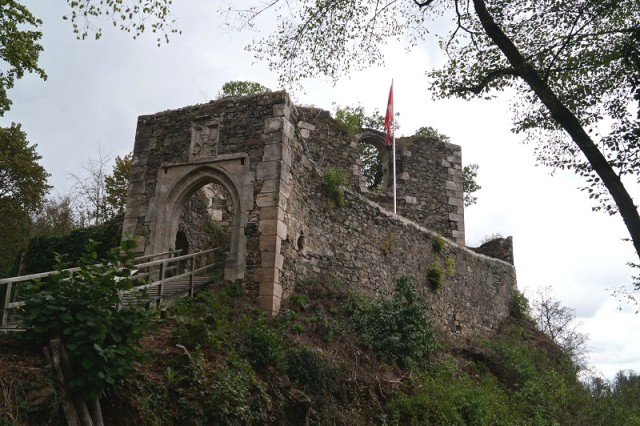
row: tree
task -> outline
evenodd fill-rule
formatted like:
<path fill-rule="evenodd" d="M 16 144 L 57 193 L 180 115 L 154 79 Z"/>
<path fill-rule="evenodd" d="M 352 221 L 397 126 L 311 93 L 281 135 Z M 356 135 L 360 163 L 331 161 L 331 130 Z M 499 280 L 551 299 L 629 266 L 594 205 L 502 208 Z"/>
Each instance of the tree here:
<path fill-rule="evenodd" d="M 280 20 L 278 30 L 250 46 L 258 57 L 281 72 L 281 81 L 286 84 L 320 74 L 336 79 L 352 68 L 362 68 L 384 61 L 380 48 L 389 38 L 405 40 L 414 45 L 427 35 L 427 18 L 445 14 L 452 15 L 453 30 L 441 39 L 441 45 L 450 58 L 444 68 L 430 73 L 438 97 L 490 97 L 492 91 L 510 88 L 516 92 L 514 131 L 527 133 L 531 139 L 543 137 L 537 151 L 539 161 L 552 167 L 570 169 L 586 178 L 586 190 L 599 204 L 593 208 L 619 213 L 626 225 L 636 251 L 640 257 L 640 216 L 621 178 L 626 175 L 635 176 L 640 172 L 639 121 L 627 106 L 640 102 L 640 9 L 635 0 L 494 0 L 489 2 L 485 0 L 408 0 L 319 2 L 312 0 L 286 1 L 274 0 L 267 7 L 259 6 L 239 12 L 249 25 L 268 7 L 291 11 L 287 17 Z M 597 128 L 607 120 L 613 120 L 612 132 L 600 134 Z"/>
<path fill-rule="evenodd" d="M 19 124 L 13 124 L 8 128 L 0 128 L 0 200 L 10 200 L 18 207 L 28 212 L 34 210 L 39 207 L 50 188 L 47 184 L 47 179 L 49 175 L 38 162 L 42 158 L 36 151 L 37 145 L 29 146 L 26 135 Z"/>
<path fill-rule="evenodd" d="M 586 344 L 587 336 L 578 330 L 581 324 L 576 320 L 574 310 L 568 307 L 562 306 L 560 301 L 552 297 L 550 287 L 546 287 L 538 292 L 537 297 L 532 301 L 531 308 L 532 317 L 539 329 L 552 339 L 572 360 L 577 367 L 584 368 L 586 363 L 585 356 L 587 349 Z"/>
<path fill-rule="evenodd" d="M 103 223 L 108 219 L 109 215 L 106 202 L 107 194 L 105 186 L 105 179 L 107 175 L 106 169 L 112 158 L 110 155 L 103 152 L 102 147 L 98 146 L 97 158 L 91 158 L 82 166 L 85 172 L 85 175 L 69 174 L 74 182 L 72 190 L 72 198 L 79 216 L 81 226 L 96 225 Z"/>
<path fill-rule="evenodd" d="M 267 92 L 271 92 L 271 90 L 265 86 L 259 83 L 250 81 L 230 81 L 223 84 L 221 91 L 217 94 L 217 99 L 220 99 L 228 97 L 241 96 L 246 96 L 264 93 Z"/>
<path fill-rule="evenodd" d="M 462 173 L 463 187 L 463 196 L 465 208 L 477 203 L 477 197 L 472 195 L 475 192 L 481 189 L 481 186 L 477 184 L 476 180 L 479 168 L 478 164 L 473 163 L 463 167 Z"/>
<path fill-rule="evenodd" d="M 115 156 L 112 174 L 105 177 L 105 188 L 106 194 L 105 201 L 107 205 L 107 209 L 111 215 L 123 215 L 125 210 L 126 204 L 127 194 L 132 165 L 132 154 L 130 153 L 123 157 Z"/>
<path fill-rule="evenodd" d="M 8 110 L 12 102 L 8 97 L 7 91 L 13 87 L 16 79 L 22 78 L 26 72 L 36 74 L 46 80 L 46 73 L 37 65 L 42 46 L 37 42 L 42 38 L 42 33 L 36 30 L 43 22 L 33 16 L 26 7 L 22 5 L 16 0 L 5 0 L 0 6 L 0 60 L 4 63 L 0 75 L 0 117 Z"/>
<path fill-rule="evenodd" d="M 47 184 L 47 179 L 49 175 L 38 162 L 42 158 L 36 151 L 36 145 L 29 146 L 26 134 L 21 130 L 20 125 L 13 124 L 7 128 L 0 128 L 0 217 L 2 217 L 2 224 L 0 231 L 0 275 L 5 276 L 15 273 L 16 261 L 19 253 L 27 244 L 30 234 L 30 216 L 38 210 L 50 188 Z"/>

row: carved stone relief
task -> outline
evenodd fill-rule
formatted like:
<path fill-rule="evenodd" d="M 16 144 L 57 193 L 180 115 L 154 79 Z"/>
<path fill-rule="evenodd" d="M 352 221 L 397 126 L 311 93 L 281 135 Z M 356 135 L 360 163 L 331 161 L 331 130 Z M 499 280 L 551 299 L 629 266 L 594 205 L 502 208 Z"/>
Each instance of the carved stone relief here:
<path fill-rule="evenodd" d="M 209 121 L 198 123 L 192 123 L 191 128 L 191 142 L 189 160 L 209 159 L 214 158 L 218 155 L 218 151 L 220 123 L 219 120 L 209 120 Z"/>

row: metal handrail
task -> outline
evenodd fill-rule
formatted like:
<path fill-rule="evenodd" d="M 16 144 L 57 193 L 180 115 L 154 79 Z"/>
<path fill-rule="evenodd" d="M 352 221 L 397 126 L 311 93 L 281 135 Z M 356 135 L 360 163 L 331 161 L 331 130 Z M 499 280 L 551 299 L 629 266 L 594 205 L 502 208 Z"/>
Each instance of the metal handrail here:
<path fill-rule="evenodd" d="M 140 280 L 157 274 L 159 278 L 149 283 L 142 284 L 131 289 L 120 293 L 121 297 L 136 291 L 159 287 L 156 303 L 161 303 L 164 293 L 164 287 L 165 283 L 189 276 L 190 289 L 189 295 L 193 296 L 194 288 L 194 276 L 213 267 L 215 263 L 207 264 L 201 267 L 195 268 L 195 258 L 202 257 L 219 249 L 215 248 L 179 256 L 172 256 L 180 250 L 175 250 L 156 254 L 137 257 L 134 262 L 144 259 L 170 255 L 170 257 L 139 263 L 134 263 L 135 271 L 132 275 L 133 280 Z M 0 280 L 0 285 L 6 284 L 4 307 L 0 306 L 2 314 L 0 318 L 0 331 L 19 330 L 7 328 L 9 313 L 10 309 L 24 305 L 24 301 L 11 301 L 14 295 L 13 286 L 49 276 L 59 271 L 50 271 L 48 272 L 8 278 Z M 167 277 L 167 272 L 175 272 L 179 270 L 179 262 L 190 260 L 190 270 Z M 82 269 L 77 267 L 64 270 L 72 274 Z"/>

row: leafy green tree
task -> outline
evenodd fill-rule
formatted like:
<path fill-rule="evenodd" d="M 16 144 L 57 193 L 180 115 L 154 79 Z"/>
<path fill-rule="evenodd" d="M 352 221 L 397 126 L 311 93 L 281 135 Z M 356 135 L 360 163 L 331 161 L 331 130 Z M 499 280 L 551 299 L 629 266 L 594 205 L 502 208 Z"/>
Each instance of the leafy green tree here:
<path fill-rule="evenodd" d="M 465 208 L 477 203 L 477 197 L 471 194 L 481 189 L 481 186 L 476 182 L 479 166 L 475 163 L 463 167 L 462 173 L 463 187 L 463 196 Z"/>
<path fill-rule="evenodd" d="M 46 80 L 46 73 L 37 65 L 40 53 L 43 49 L 39 42 L 42 36 L 41 32 L 36 30 L 42 25 L 42 21 L 38 19 L 23 5 L 16 0 L 5 0 L 0 6 L 0 59 L 4 63 L 0 72 L 0 116 L 10 109 L 11 102 L 6 92 L 13 87 L 16 79 L 22 78 L 26 72 L 35 74 Z"/>
<path fill-rule="evenodd" d="M 19 208 L 30 211 L 39 207 L 43 201 L 45 195 L 50 188 L 47 184 L 47 179 L 49 175 L 38 162 L 42 158 L 36 151 L 37 145 L 29 146 L 26 135 L 19 124 L 13 124 L 7 128 L 0 128 L 0 199 L 12 200 Z"/>
<path fill-rule="evenodd" d="M 26 246 L 30 235 L 30 215 L 37 212 L 50 188 L 47 184 L 47 179 L 49 175 L 38 162 L 42 158 L 36 151 L 36 145 L 29 146 L 26 134 L 21 130 L 20 125 L 13 124 L 7 128 L 0 128 L 0 214 L 3 219 L 3 224 L 0 228 L 0 273 L 4 276 L 9 275 L 15 272 L 15 262 L 19 252 Z"/>
<path fill-rule="evenodd" d="M 271 90 L 265 86 L 259 83 L 250 81 L 230 81 L 223 84 L 221 91 L 218 93 L 217 98 L 220 99 L 228 97 L 242 96 L 246 96 L 264 93 L 267 92 L 271 92 Z"/>
<path fill-rule="evenodd" d="M 132 154 L 130 153 L 123 157 L 115 156 L 112 174 L 105 177 L 105 188 L 106 194 L 105 201 L 107 205 L 107 209 L 114 215 L 123 215 L 125 210 L 128 188 L 132 165 Z"/>
<path fill-rule="evenodd" d="M 29 283 L 21 290 L 26 304 L 19 312 L 19 319 L 26 326 L 25 339 L 42 345 L 55 338 L 61 338 L 67 350 L 76 377 L 70 382 L 71 388 L 88 401 L 99 399 L 102 394 L 120 384 L 125 377 L 134 372 L 137 364 L 141 359 L 140 340 L 148 327 L 149 314 L 135 304 L 121 305 L 120 292 L 130 290 L 134 284 L 131 277 L 134 270 L 132 250 L 134 243 L 126 240 L 121 246 L 111 250 L 105 259 L 99 260 L 95 249 L 96 243 L 90 242 L 80 260 L 80 271 L 73 274 L 63 269 L 67 266 L 59 261 L 56 273 L 44 280 Z"/>
<path fill-rule="evenodd" d="M 359 0 L 320 2 L 313 0 L 286 1 L 275 0 L 267 8 L 289 8 L 293 12 L 279 22 L 278 30 L 268 37 L 258 40 L 251 46 L 257 57 L 281 72 L 281 80 L 285 84 L 312 76 L 323 75 L 336 79 L 352 69 L 364 68 L 383 61 L 381 46 L 392 38 L 415 45 L 426 37 L 429 19 L 445 14 L 452 17 L 452 32 L 441 37 L 441 45 L 450 59 L 443 68 L 430 73 L 437 97 L 492 97 L 492 92 L 509 88 L 516 93 L 514 131 L 527 133 L 531 139 L 540 140 L 537 150 L 538 160 L 552 167 L 570 169 L 584 177 L 589 196 L 600 203 L 594 208 L 622 215 L 637 253 L 640 255 L 640 216 L 621 178 L 625 176 L 637 176 L 640 172 L 639 120 L 628 106 L 638 104 L 640 97 L 640 10 L 636 0 L 491 0 L 414 0 L 374 2 Z M 250 25 L 266 7 L 258 6 L 240 13 Z M 611 132 L 602 134 L 599 129 L 608 119 L 613 123 Z"/>

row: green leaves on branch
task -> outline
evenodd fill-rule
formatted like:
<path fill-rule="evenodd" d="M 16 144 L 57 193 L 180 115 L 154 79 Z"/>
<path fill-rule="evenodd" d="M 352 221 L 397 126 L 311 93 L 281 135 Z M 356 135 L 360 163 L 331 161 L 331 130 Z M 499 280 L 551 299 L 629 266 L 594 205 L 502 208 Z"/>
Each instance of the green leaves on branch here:
<path fill-rule="evenodd" d="M 73 274 L 62 269 L 66 266 L 59 262 L 56 273 L 44 280 L 27 284 L 21 290 L 21 296 L 26 305 L 19 311 L 19 318 L 27 329 L 24 336 L 27 340 L 43 345 L 53 338 L 61 337 L 64 342 L 76 377 L 69 385 L 78 390 L 89 399 L 95 399 L 119 383 L 128 375 L 135 371 L 136 363 L 142 359 L 139 344 L 148 327 L 148 313 L 139 306 L 132 304 L 121 306 L 119 292 L 132 289 L 131 276 L 134 270 L 132 249 L 134 242 L 125 240 L 120 247 L 112 249 L 108 256 L 99 263 L 94 242 L 90 242 L 80 260 L 80 271 Z"/>
<path fill-rule="evenodd" d="M 125 2 L 121 0 L 86 0 L 82 1 L 74 0 L 66 0 L 71 10 L 71 14 L 63 16 L 65 20 L 71 20 L 74 32 L 79 39 L 86 39 L 91 32 L 98 40 L 102 35 L 102 28 L 94 24 L 93 19 L 105 17 L 112 22 L 113 26 L 118 28 L 122 31 L 133 34 L 134 39 L 138 38 L 146 31 L 151 30 L 152 33 L 157 34 L 157 42 L 158 46 L 163 42 L 168 43 L 170 34 L 182 33 L 176 26 L 176 21 L 171 13 L 172 0 L 130 0 Z"/>
<path fill-rule="evenodd" d="M 352 313 L 353 327 L 364 345 L 371 349 L 382 361 L 397 364 L 406 367 L 418 365 L 425 365 L 435 350 L 436 346 L 436 339 L 429 320 L 425 301 L 418 292 L 414 283 L 409 277 L 402 277 L 396 281 L 396 286 L 391 300 L 384 300 L 362 301 L 354 305 Z"/>
<path fill-rule="evenodd" d="M 323 184 L 325 192 L 329 199 L 330 204 L 340 208 L 345 206 L 344 188 L 348 183 L 348 177 L 346 173 L 343 169 L 335 167 L 329 167 L 324 171 Z"/>
<path fill-rule="evenodd" d="M 36 151 L 37 144 L 30 146 L 25 134 L 19 124 L 13 124 L 7 128 L 0 128 L 0 200 L 10 200 L 18 207 L 26 211 L 32 211 L 38 208 L 41 204 L 45 195 L 50 188 L 47 184 L 47 179 L 49 175 L 38 162 L 42 158 Z"/>
<path fill-rule="evenodd" d="M 217 99 L 220 99 L 228 97 L 243 96 L 255 95 L 258 94 L 272 92 L 269 88 L 259 83 L 251 81 L 230 81 L 223 84 L 221 91 L 217 94 Z"/>
<path fill-rule="evenodd" d="M 36 30 L 42 25 L 42 21 L 38 19 L 24 6 L 16 0 L 4 0 L 0 6 L 0 60 L 3 64 L 0 74 L 0 117 L 9 110 L 12 103 L 8 96 L 7 91 L 13 87 L 16 79 L 22 78 L 26 72 L 37 74 L 41 79 L 46 79 L 46 75 L 43 69 L 38 66 L 39 55 L 43 49 L 39 42 L 42 36 L 41 32 Z"/>

